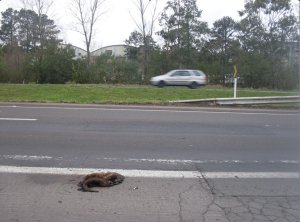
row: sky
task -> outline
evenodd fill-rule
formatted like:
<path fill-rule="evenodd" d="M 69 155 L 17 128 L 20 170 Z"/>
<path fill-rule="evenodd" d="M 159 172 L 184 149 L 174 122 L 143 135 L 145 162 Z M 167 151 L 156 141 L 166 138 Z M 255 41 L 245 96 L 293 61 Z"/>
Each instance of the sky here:
<path fill-rule="evenodd" d="M 96 31 L 91 49 L 96 49 L 104 46 L 113 45 L 124 44 L 125 39 L 129 37 L 130 33 L 136 29 L 136 25 L 132 17 L 139 18 L 137 11 L 133 3 L 134 0 L 106 0 L 105 5 L 102 6 L 105 12 L 97 23 Z M 84 39 L 82 35 L 76 30 L 76 24 L 71 12 L 70 7 L 72 0 L 53 0 L 53 4 L 50 9 L 48 15 L 51 19 L 55 20 L 56 24 L 61 31 L 60 37 L 64 43 L 69 43 L 78 47 L 85 48 Z M 244 0 L 197 0 L 198 7 L 202 12 L 202 20 L 207 22 L 210 26 L 217 20 L 225 16 L 230 16 L 235 20 L 239 20 L 238 11 L 243 9 L 244 4 Z M 17 9 L 19 9 L 22 5 L 20 0 L 0 0 L 0 11 L 2 12 L 11 7 Z M 158 11 L 162 11 L 167 1 L 168 0 L 159 0 L 159 7 Z M 297 7 L 298 0 L 292 0 L 293 4 Z M 155 31 L 159 30 L 158 23 L 155 27 Z"/>

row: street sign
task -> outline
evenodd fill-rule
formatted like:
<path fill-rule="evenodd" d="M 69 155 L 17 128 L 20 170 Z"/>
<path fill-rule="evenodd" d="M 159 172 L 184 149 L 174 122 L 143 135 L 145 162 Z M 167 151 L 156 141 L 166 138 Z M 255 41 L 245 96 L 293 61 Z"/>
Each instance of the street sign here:
<path fill-rule="evenodd" d="M 235 64 L 234 67 L 234 78 L 237 78 L 237 68 Z"/>

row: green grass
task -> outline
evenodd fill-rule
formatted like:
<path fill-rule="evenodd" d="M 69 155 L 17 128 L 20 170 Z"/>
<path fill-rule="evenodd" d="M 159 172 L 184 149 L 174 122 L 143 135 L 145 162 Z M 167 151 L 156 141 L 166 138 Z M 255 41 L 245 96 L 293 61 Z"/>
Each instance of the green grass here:
<path fill-rule="evenodd" d="M 97 85 L 65 84 L 67 85 L 47 84 L 42 85 L 34 84 L 0 84 L 0 101 L 5 102 L 42 102 L 65 103 L 82 103 L 86 104 L 99 103 L 106 103 L 125 104 L 129 103 L 144 104 L 150 103 L 153 104 L 163 104 L 173 100 L 197 99 L 214 98 L 218 98 L 233 97 L 233 89 L 214 86 L 208 86 L 193 90 L 185 87 L 172 87 L 158 88 L 149 86 L 127 85 Z M 269 96 L 297 95 L 299 93 L 290 91 L 290 92 L 246 89 L 238 89 L 238 97 Z"/>

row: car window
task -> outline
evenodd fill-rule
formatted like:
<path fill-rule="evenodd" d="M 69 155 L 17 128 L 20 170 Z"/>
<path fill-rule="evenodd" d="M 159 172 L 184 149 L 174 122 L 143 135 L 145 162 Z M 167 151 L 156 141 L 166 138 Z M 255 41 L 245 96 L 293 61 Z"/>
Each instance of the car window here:
<path fill-rule="evenodd" d="M 182 76 L 191 76 L 191 74 L 187 71 L 182 71 Z"/>
<path fill-rule="evenodd" d="M 177 77 L 190 76 L 191 74 L 187 71 L 177 71 L 172 74 L 170 75 L 173 77 Z"/>
<path fill-rule="evenodd" d="M 205 74 L 201 71 L 197 70 L 193 70 L 194 75 L 197 76 L 202 76 Z"/>
<path fill-rule="evenodd" d="M 172 75 L 171 73 L 171 77 L 176 77 L 180 76 L 180 72 L 178 71 L 174 72 Z"/>

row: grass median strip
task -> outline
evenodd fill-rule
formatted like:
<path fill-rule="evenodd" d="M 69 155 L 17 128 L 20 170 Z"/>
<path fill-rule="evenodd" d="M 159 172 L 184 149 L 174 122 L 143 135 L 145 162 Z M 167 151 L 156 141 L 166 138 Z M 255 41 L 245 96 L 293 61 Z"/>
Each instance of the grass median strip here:
<path fill-rule="evenodd" d="M 0 84 L 0 101 L 5 102 L 42 102 L 63 103 L 100 104 L 104 103 L 123 104 L 166 104 L 170 101 L 179 100 L 197 99 L 216 98 L 224 98 L 233 96 L 233 92 L 231 88 L 227 88 L 215 86 L 207 86 L 192 90 L 185 87 L 172 87 L 158 88 L 149 86 L 133 85 L 120 85 L 70 84 L 45 84 L 41 85 L 37 84 Z M 238 96 L 243 97 L 266 96 L 276 96 L 297 95 L 296 92 L 269 91 L 263 90 L 243 89 L 238 92 Z"/>

